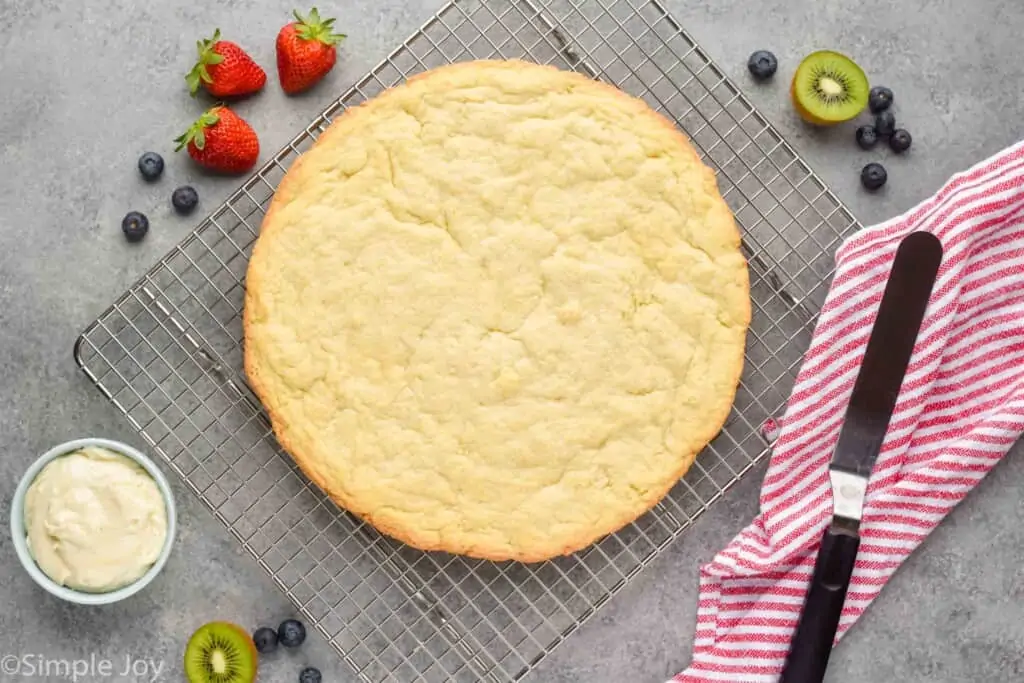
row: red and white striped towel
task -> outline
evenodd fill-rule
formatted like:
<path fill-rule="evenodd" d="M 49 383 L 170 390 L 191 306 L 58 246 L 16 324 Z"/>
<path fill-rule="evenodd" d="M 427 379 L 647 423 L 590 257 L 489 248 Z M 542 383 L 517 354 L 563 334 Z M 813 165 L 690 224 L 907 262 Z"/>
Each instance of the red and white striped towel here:
<path fill-rule="evenodd" d="M 955 505 L 976 485 L 1024 432 L 1024 142 L 952 178 L 938 194 L 902 216 L 858 233 L 838 248 L 836 274 L 782 420 L 761 492 L 759 516 L 702 570 L 692 665 L 672 679 L 677 683 L 720 681 L 771 683 L 778 680 L 807 589 L 821 535 L 832 513 L 827 466 L 900 238 L 917 229 L 932 232 L 944 243 L 944 260 L 890 426 L 869 486 L 861 529 L 862 540 L 836 643 L 873 601 L 896 569 Z"/>

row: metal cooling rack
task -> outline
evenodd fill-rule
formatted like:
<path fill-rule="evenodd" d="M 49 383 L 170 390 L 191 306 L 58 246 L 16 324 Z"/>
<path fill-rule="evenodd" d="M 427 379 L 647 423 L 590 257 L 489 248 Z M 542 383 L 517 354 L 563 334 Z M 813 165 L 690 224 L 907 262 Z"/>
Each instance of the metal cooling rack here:
<path fill-rule="evenodd" d="M 366 682 L 518 681 L 582 624 L 768 452 L 757 431 L 762 421 L 781 412 L 831 277 L 835 246 L 860 226 L 851 215 L 656 0 L 456 0 L 445 7 L 303 131 L 83 332 L 74 349 L 80 367 L 163 459 L 178 473 Z M 582 71 L 640 97 L 676 121 L 718 173 L 720 187 L 740 223 L 751 268 L 753 311 L 744 373 L 731 417 L 720 436 L 701 454 L 689 473 L 651 513 L 582 553 L 541 564 L 492 563 L 417 551 L 387 539 L 337 508 L 303 477 L 277 444 L 242 371 L 241 314 L 247 257 L 269 200 L 285 171 L 336 115 L 415 73 L 450 62 L 496 57 L 520 58 Z"/>

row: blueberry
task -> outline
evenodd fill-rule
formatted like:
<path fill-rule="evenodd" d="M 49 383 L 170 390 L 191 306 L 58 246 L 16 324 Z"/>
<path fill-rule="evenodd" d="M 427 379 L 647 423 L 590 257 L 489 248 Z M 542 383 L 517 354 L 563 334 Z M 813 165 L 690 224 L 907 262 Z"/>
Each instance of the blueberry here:
<path fill-rule="evenodd" d="M 300 646 L 304 641 L 306 637 L 306 631 L 304 625 L 300 622 L 292 618 L 281 623 L 278 629 L 277 633 L 279 641 L 284 647 L 293 648 Z"/>
<path fill-rule="evenodd" d="M 907 151 L 910 147 L 912 142 L 912 138 L 909 132 L 904 129 L 896 129 L 890 137 L 889 142 L 891 149 L 898 154 Z"/>
<path fill-rule="evenodd" d="M 878 139 L 878 135 L 874 127 L 869 125 L 860 126 L 856 131 L 856 140 L 858 145 L 863 149 L 868 150 L 875 146 Z"/>
<path fill-rule="evenodd" d="M 321 683 L 322 679 L 321 671 L 313 667 L 307 667 L 300 672 L 299 679 L 299 683 Z"/>
<path fill-rule="evenodd" d="M 261 627 L 256 630 L 253 635 L 253 641 L 258 652 L 263 653 L 268 653 L 273 651 L 277 648 L 278 642 L 278 636 L 276 630 L 266 627 Z"/>
<path fill-rule="evenodd" d="M 138 159 L 138 168 L 143 177 L 148 181 L 154 181 L 160 177 L 164 169 L 164 160 L 160 155 L 154 152 L 146 152 Z"/>
<path fill-rule="evenodd" d="M 875 125 L 875 129 L 879 136 L 887 138 L 892 135 L 895 130 L 896 124 L 894 115 L 889 111 L 883 111 L 876 116 Z"/>
<path fill-rule="evenodd" d="M 147 234 L 149 227 L 149 222 L 147 217 L 142 213 L 135 211 L 131 211 L 125 215 L 122 221 L 122 230 L 128 241 L 133 242 L 140 241 Z"/>
<path fill-rule="evenodd" d="M 759 80 L 765 80 L 770 78 L 776 73 L 778 66 L 777 58 L 773 53 L 763 50 L 755 51 L 749 58 L 748 63 L 748 69 L 753 76 Z"/>
<path fill-rule="evenodd" d="M 171 198 L 174 209 L 180 214 L 184 215 L 192 212 L 198 204 L 199 199 L 197 191 L 192 186 L 182 186 L 174 190 Z"/>
<path fill-rule="evenodd" d="M 869 92 L 869 107 L 871 112 L 876 114 L 887 109 L 892 105 L 894 97 L 893 91 L 887 87 L 881 86 L 875 86 Z"/>
<path fill-rule="evenodd" d="M 862 185 L 869 190 L 876 190 L 882 187 L 887 181 L 887 173 L 884 167 L 878 163 L 869 163 L 862 169 L 861 176 Z"/>

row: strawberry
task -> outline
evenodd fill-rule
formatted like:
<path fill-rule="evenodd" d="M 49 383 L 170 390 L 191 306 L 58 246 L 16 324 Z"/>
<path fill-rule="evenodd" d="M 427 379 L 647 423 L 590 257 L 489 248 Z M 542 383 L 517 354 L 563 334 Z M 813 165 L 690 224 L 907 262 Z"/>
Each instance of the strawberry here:
<path fill-rule="evenodd" d="M 215 98 L 234 97 L 252 94 L 262 89 L 266 81 L 266 72 L 236 43 L 219 39 L 221 30 L 217 29 L 211 38 L 197 42 L 198 60 L 194 67 L 185 77 L 191 94 L 195 96 L 202 85 Z"/>
<path fill-rule="evenodd" d="M 293 12 L 297 21 L 289 23 L 280 30 L 276 41 L 277 65 L 281 85 L 286 93 L 294 94 L 310 88 L 327 74 L 333 67 L 336 61 L 336 44 L 347 36 L 333 32 L 334 18 L 322 19 L 314 6 L 308 17 L 301 16 L 297 11 Z"/>
<path fill-rule="evenodd" d="M 202 114 L 187 131 L 174 141 L 178 143 L 175 152 L 187 146 L 189 155 L 199 164 L 211 170 L 226 173 L 244 173 L 253 167 L 259 157 L 259 142 L 256 133 L 248 123 L 224 105 L 216 105 Z"/>

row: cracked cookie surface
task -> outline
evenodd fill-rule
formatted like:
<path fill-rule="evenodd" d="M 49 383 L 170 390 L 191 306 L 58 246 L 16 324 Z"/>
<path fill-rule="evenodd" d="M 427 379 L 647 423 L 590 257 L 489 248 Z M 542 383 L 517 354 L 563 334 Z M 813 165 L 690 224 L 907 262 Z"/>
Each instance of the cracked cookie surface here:
<path fill-rule="evenodd" d="M 748 274 L 735 222 L 707 168 L 680 131 L 640 100 L 576 73 L 520 62 L 481 61 L 443 67 L 418 76 L 341 115 L 289 169 L 270 205 L 249 265 L 244 315 L 246 374 L 270 416 L 276 437 L 306 475 L 337 502 L 381 531 L 412 546 L 498 560 L 537 561 L 581 549 L 638 517 L 662 498 L 724 424 L 738 386 L 750 313 Z"/>

